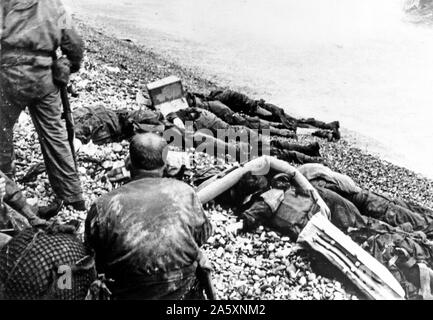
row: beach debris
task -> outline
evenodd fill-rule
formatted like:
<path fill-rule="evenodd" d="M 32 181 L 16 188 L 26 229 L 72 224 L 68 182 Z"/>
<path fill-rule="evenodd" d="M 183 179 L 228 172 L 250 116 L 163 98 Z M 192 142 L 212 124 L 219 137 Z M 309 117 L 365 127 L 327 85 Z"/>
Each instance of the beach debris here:
<path fill-rule="evenodd" d="M 147 88 L 152 104 L 155 109 L 159 111 L 166 117 L 169 113 L 175 112 L 179 110 L 184 109 L 189 107 L 185 97 L 185 92 L 181 80 L 175 76 L 171 76 L 148 84 Z"/>

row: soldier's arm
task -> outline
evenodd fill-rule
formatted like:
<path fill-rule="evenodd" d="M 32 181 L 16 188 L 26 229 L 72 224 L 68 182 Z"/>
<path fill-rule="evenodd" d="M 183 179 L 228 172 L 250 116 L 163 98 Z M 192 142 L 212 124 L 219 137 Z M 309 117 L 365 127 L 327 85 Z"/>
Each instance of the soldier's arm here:
<path fill-rule="evenodd" d="M 216 179 L 210 183 L 203 184 L 203 187 L 199 187 L 198 194 L 199 198 L 202 203 L 206 203 L 233 187 L 242 177 L 245 173 L 250 172 L 254 174 L 266 175 L 269 171 L 271 169 L 277 172 L 285 173 L 293 176 L 293 179 L 297 186 L 305 192 L 311 192 L 324 215 L 330 218 L 330 213 L 329 209 L 314 187 L 311 184 L 297 169 L 286 162 L 269 156 L 262 156 L 251 161 L 243 165 L 239 168 L 231 172 L 221 179 Z"/>
<path fill-rule="evenodd" d="M 61 46 L 62 53 L 67 57 L 71 64 L 71 73 L 79 72 L 84 55 L 84 43 L 82 39 L 79 35 L 75 28 L 76 27 L 71 26 L 62 30 Z"/>

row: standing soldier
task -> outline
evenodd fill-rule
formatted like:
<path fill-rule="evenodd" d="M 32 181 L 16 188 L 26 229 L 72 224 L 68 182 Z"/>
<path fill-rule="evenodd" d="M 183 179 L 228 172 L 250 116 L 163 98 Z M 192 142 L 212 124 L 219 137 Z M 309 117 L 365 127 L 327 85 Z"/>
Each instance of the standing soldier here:
<path fill-rule="evenodd" d="M 9 176 L 14 176 L 13 159 L 13 128 L 21 112 L 27 107 L 38 135 L 50 183 L 59 200 L 67 205 L 71 205 L 78 210 L 86 210 L 79 178 L 74 161 L 73 153 L 62 118 L 62 104 L 59 88 L 69 80 L 69 74 L 78 71 L 83 57 L 83 43 L 73 27 L 71 20 L 60 0 L 0 0 L 0 34 L 1 38 L 0 61 L 0 169 Z M 63 56 L 55 61 L 56 51 L 60 46 Z"/>

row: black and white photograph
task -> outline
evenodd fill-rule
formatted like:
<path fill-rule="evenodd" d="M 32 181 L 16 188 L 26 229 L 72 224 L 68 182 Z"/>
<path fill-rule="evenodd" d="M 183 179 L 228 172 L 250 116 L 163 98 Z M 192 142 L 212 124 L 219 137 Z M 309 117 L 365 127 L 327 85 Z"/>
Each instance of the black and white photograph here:
<path fill-rule="evenodd" d="M 433 300 L 433 289 L 433 0 L 0 0 L 0 300 L 139 301 L 150 311 L 153 307 L 163 319 L 257 316 L 274 320 L 271 303 L 278 302 L 281 309 L 291 301 L 373 300 Z"/>

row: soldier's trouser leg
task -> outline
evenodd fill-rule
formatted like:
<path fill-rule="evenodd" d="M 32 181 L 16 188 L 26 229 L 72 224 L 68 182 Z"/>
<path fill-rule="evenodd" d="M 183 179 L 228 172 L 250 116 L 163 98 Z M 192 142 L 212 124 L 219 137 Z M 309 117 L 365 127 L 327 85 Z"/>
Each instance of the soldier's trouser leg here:
<path fill-rule="evenodd" d="M 433 210 L 424 206 L 418 204 L 413 202 L 407 201 L 405 201 L 401 199 L 393 199 L 394 204 L 409 209 L 410 211 L 417 212 L 421 214 L 426 215 L 433 218 Z"/>
<path fill-rule="evenodd" d="M 227 106 L 221 102 L 219 101 L 211 101 L 207 102 L 207 110 L 211 111 L 213 113 L 224 121 L 231 125 L 247 125 L 248 123 L 244 118 L 233 111 Z"/>
<path fill-rule="evenodd" d="M 316 156 L 320 157 L 320 146 L 318 143 L 314 143 L 307 145 L 303 145 L 292 143 L 286 141 L 282 141 L 276 140 L 271 143 L 275 146 L 280 149 L 284 149 L 290 151 L 295 151 L 306 154 L 306 155 L 316 157 Z"/>
<path fill-rule="evenodd" d="M 313 118 L 309 118 L 305 119 L 298 119 L 298 125 L 299 127 L 303 127 L 305 126 L 307 127 L 312 126 L 321 129 L 329 130 L 333 130 L 335 128 L 330 125 L 330 124 L 320 121 L 317 120 Z"/>
<path fill-rule="evenodd" d="M 235 91 L 229 90 L 223 91 L 214 91 L 210 93 L 209 98 L 213 100 L 217 100 L 221 102 L 227 106 L 233 111 L 238 112 L 242 112 L 248 114 L 254 114 L 257 107 L 257 102 L 251 99 L 244 94 Z"/>
<path fill-rule="evenodd" d="M 314 163 L 322 163 L 323 159 L 320 157 L 312 157 L 296 151 L 290 151 L 277 149 L 273 147 L 271 147 L 271 156 L 274 156 L 281 160 L 282 160 L 299 164 Z"/>
<path fill-rule="evenodd" d="M 58 89 L 42 99 L 39 103 L 28 108 L 29 109 L 34 125 L 39 137 L 42 152 L 46 166 L 49 180 L 54 191 L 59 199 L 63 200 L 67 203 L 77 202 L 83 199 L 81 186 L 79 176 L 76 170 L 70 145 L 68 139 L 64 122 L 61 118 L 62 110 L 61 98 Z"/>
<path fill-rule="evenodd" d="M 2 93 L 0 88 L 0 170 L 4 173 L 9 177 L 12 178 L 14 174 L 13 170 L 12 165 L 14 151 L 13 140 L 13 129 L 14 125 L 17 121 L 22 110 L 19 106 L 9 102 Z"/>
<path fill-rule="evenodd" d="M 410 223 L 414 230 L 422 230 L 428 228 L 432 224 L 433 220 L 430 216 L 417 212 L 416 212 L 395 204 L 392 200 L 380 195 L 367 191 L 363 191 L 352 196 L 350 200 L 358 207 L 362 214 L 372 217 L 385 222 L 395 227 L 404 224 Z"/>
<path fill-rule="evenodd" d="M 206 153 L 213 156 L 222 157 L 226 158 L 227 155 L 230 155 L 232 159 L 242 163 L 248 160 L 250 146 L 246 143 L 241 142 L 235 143 L 228 142 L 214 137 L 210 135 L 207 135 L 202 132 L 194 132 L 194 147 L 196 148 L 196 152 L 201 152 Z"/>
<path fill-rule="evenodd" d="M 270 120 L 276 122 L 281 122 L 287 129 L 295 131 L 297 126 L 297 120 L 294 118 L 286 114 L 283 109 L 272 104 L 266 103 L 260 106 L 267 111 L 271 112 L 273 114 L 273 118 L 271 119 L 267 119 L 265 120 Z"/>
<path fill-rule="evenodd" d="M 346 232 L 348 228 L 361 228 L 367 226 L 367 219 L 361 215 L 361 214 L 354 204 L 349 201 L 333 191 L 319 186 L 321 184 L 313 182 L 312 184 L 317 190 L 319 194 L 328 206 L 331 212 L 331 222 L 344 232 Z"/>

